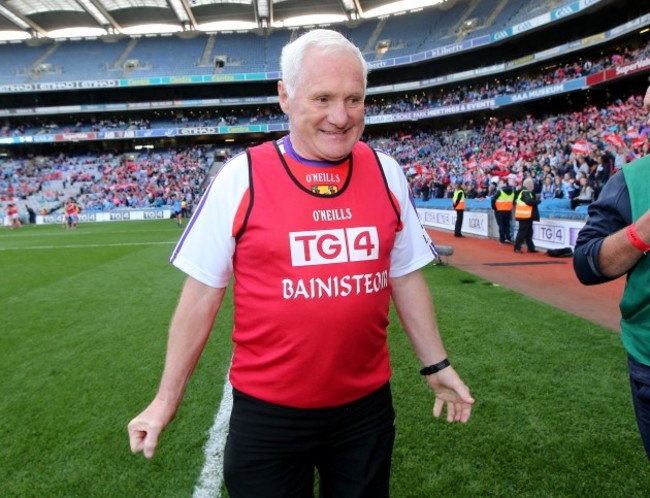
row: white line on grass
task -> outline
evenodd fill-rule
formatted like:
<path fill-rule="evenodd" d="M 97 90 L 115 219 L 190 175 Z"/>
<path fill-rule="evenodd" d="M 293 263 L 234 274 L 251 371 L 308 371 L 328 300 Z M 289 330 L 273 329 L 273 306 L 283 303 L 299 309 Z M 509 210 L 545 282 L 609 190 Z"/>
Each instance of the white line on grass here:
<path fill-rule="evenodd" d="M 213 424 L 209 432 L 209 437 L 205 447 L 205 463 L 200 476 L 199 481 L 194 490 L 193 498 L 219 498 L 221 494 L 221 487 L 223 479 L 223 463 L 225 442 L 228 430 L 228 423 L 233 402 L 232 397 L 232 389 L 227 377 L 224 385 L 221 403 Z"/>
<path fill-rule="evenodd" d="M 88 248 L 120 247 L 125 246 L 139 246 L 162 245 L 172 245 L 177 243 L 177 241 L 160 241 L 158 242 L 143 242 L 123 243 L 101 244 L 80 244 L 58 245 L 37 246 L 15 247 L 0 247 L 0 251 L 12 251 L 35 250 L 69 249 Z"/>
<path fill-rule="evenodd" d="M 107 231 L 96 227 L 92 228 L 85 226 L 81 229 L 69 230 L 63 230 L 55 232 L 49 231 L 45 233 L 36 228 L 35 228 L 33 232 L 31 228 L 26 228 L 25 230 L 15 231 L 11 234 L 12 239 L 21 239 L 39 237 L 68 237 L 68 238 L 84 236 L 88 235 L 107 234 L 115 235 L 120 234 L 128 234 L 133 233 L 133 230 L 121 230 Z M 171 230 L 167 227 L 166 229 L 144 230 L 140 233 L 153 233 L 162 232 L 169 233 Z M 180 231 L 177 226 L 173 231 L 180 234 Z"/>

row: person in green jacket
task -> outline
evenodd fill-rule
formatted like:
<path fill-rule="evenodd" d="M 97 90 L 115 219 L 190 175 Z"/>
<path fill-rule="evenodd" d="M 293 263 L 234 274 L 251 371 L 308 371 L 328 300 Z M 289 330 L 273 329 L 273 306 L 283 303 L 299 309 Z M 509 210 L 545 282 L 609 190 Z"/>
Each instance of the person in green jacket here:
<path fill-rule="evenodd" d="M 650 154 L 626 165 L 606 182 L 597 200 L 588 206 L 588 220 L 579 233 L 576 242 L 573 262 L 576 276 L 584 285 L 596 285 L 626 276 L 626 284 L 620 304 L 621 316 L 621 339 L 626 352 L 634 410 L 640 435 L 647 455 L 650 461 L 650 255 L 650 190 L 648 184 L 650 177 Z M 650 111 L 650 86 L 645 94 L 644 105 Z"/>

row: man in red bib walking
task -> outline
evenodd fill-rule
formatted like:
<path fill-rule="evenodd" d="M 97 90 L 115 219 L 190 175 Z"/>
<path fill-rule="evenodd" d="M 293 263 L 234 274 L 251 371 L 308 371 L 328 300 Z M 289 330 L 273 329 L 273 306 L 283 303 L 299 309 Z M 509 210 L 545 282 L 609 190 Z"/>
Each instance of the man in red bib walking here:
<path fill-rule="evenodd" d="M 153 457 L 160 434 L 176 414 L 187 382 L 205 344 L 230 280 L 234 276 L 234 353 L 229 377 L 233 388 L 233 404 L 224 462 L 224 478 L 230 497 L 313 497 L 314 469 L 318 471 L 321 497 L 387 497 L 395 428 L 390 386 L 391 372 L 386 337 L 391 298 L 421 364 L 421 371 L 435 395 L 434 414 L 438 418 L 446 405 L 448 422 L 467 422 L 474 399 L 451 365 L 438 331 L 430 293 L 420 270 L 436 257 L 435 248 L 419 222 L 402 168 L 394 159 L 362 143 L 367 67 L 360 51 L 338 32 L 314 29 L 286 46 L 281 55 L 282 80 L 278 84 L 280 107 L 290 118 L 290 134 L 245 151 L 226 163 L 203 196 L 170 260 L 188 275 L 171 325 L 165 369 L 155 399 L 128 427 L 132 451 Z"/>

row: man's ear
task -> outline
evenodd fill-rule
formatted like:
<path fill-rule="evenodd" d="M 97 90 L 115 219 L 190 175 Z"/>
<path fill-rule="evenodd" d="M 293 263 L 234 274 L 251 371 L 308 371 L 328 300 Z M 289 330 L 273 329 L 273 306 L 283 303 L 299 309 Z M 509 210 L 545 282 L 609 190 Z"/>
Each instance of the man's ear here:
<path fill-rule="evenodd" d="M 281 79 L 277 84 L 279 100 L 280 107 L 285 114 L 288 114 L 289 108 L 289 97 L 285 88 L 284 84 Z"/>

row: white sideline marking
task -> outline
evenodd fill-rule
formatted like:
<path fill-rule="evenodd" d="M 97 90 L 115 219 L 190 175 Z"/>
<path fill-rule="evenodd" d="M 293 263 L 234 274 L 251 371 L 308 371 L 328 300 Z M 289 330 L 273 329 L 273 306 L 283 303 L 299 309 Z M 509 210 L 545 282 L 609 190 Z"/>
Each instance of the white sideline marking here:
<path fill-rule="evenodd" d="M 194 489 L 193 498 L 219 498 L 223 479 L 223 465 L 224 449 L 228 428 L 228 424 L 233 401 L 232 398 L 232 389 L 227 377 L 226 378 L 221 403 L 213 424 L 209 432 L 209 437 L 205 447 L 205 463 L 197 484 Z"/>
<path fill-rule="evenodd" d="M 68 249 L 87 248 L 119 247 L 126 246 L 136 246 L 159 245 L 169 245 L 176 244 L 178 241 L 169 241 L 167 242 L 164 241 L 160 242 L 143 242 L 102 244 L 81 244 L 59 245 L 36 246 L 18 247 L 0 247 L 0 251 L 11 251 L 34 250 Z"/>

